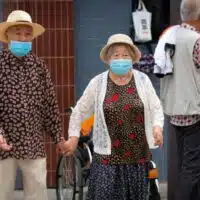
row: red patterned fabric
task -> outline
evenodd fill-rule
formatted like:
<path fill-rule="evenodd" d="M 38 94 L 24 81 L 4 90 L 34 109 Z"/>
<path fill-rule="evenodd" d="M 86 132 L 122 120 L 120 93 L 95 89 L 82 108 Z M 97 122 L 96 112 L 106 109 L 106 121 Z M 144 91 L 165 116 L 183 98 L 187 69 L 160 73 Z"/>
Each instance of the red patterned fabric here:
<path fill-rule="evenodd" d="M 107 91 L 104 104 L 104 110 L 105 120 L 108 128 L 109 136 L 110 134 L 112 148 L 111 149 L 111 155 L 104 155 L 94 154 L 93 159 L 104 165 L 113 164 L 128 164 L 141 163 L 141 160 L 145 162 L 149 161 L 150 157 L 151 157 L 149 148 L 147 142 L 145 133 L 144 120 L 144 107 L 142 102 L 138 94 L 135 83 L 134 76 L 131 80 L 127 85 L 121 86 L 116 85 L 109 77 L 108 80 Z"/>

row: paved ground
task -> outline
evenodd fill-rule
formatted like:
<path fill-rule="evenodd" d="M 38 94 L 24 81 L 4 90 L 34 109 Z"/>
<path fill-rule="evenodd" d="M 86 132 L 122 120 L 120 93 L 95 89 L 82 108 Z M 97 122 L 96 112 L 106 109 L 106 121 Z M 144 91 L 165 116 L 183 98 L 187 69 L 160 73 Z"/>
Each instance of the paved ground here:
<path fill-rule="evenodd" d="M 161 199 L 163 200 L 167 200 L 167 183 L 161 183 L 160 185 L 160 189 Z"/>
<path fill-rule="evenodd" d="M 165 184 L 161 183 L 163 184 L 160 184 L 160 192 L 162 197 L 160 198 L 163 200 L 167 200 L 166 196 L 167 192 L 167 184 L 164 183 Z M 14 199 L 12 200 L 23 200 L 23 192 L 21 191 L 15 191 L 14 195 Z M 49 200 L 56 200 L 56 193 L 54 189 L 49 189 L 48 192 Z"/>

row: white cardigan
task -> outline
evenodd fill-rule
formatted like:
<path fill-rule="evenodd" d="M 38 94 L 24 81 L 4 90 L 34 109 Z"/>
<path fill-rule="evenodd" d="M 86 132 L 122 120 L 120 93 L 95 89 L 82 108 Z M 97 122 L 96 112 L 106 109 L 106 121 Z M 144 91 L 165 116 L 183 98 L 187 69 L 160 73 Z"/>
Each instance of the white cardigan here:
<path fill-rule="evenodd" d="M 71 115 L 69 125 L 69 137 L 73 136 L 80 137 L 81 122 L 87 117 L 93 113 L 95 114 L 93 133 L 94 151 L 99 154 L 107 155 L 111 155 L 111 140 L 108 131 L 104 116 L 103 108 L 103 104 L 106 93 L 107 87 L 108 71 L 100 74 L 93 78 L 88 85 L 80 99 L 78 101 Z M 164 116 L 161 104 L 159 100 L 148 76 L 141 72 L 133 70 L 133 74 L 135 79 L 137 91 L 144 105 L 144 110 L 145 118 L 144 116 L 145 124 L 145 131 L 148 144 L 150 148 L 158 148 L 154 144 L 154 139 L 152 134 L 152 130 L 153 126 L 157 125 L 163 128 L 164 120 Z"/>

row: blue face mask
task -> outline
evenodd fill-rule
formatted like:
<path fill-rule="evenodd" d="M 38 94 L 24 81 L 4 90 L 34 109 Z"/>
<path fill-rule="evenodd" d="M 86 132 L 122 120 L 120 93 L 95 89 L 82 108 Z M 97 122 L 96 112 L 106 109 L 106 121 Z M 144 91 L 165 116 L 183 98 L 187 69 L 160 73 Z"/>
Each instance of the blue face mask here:
<path fill-rule="evenodd" d="M 131 59 L 113 59 L 115 60 L 111 60 L 110 63 L 110 67 L 112 72 L 117 75 L 122 75 L 120 76 L 127 74 L 130 69 L 132 68 L 132 64 L 133 64 Z"/>
<path fill-rule="evenodd" d="M 18 57 L 26 56 L 32 49 L 32 42 L 25 42 L 15 41 L 11 41 L 9 45 L 9 49 L 12 53 Z"/>

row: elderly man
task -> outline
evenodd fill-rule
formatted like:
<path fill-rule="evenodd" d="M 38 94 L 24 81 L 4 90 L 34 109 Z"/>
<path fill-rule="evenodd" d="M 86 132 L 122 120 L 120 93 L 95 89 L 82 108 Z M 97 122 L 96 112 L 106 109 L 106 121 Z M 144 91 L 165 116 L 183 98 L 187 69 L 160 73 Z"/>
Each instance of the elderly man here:
<path fill-rule="evenodd" d="M 28 13 L 18 10 L 10 13 L 6 22 L 0 23 L 0 41 L 8 44 L 8 49 L 4 49 L 0 55 L 0 140 L 0 200 L 11 200 L 15 184 L 16 170 L 18 166 L 22 170 L 23 177 L 24 195 L 26 200 L 47 200 L 46 179 L 46 157 L 43 136 L 44 131 L 51 135 L 55 143 L 59 143 L 61 138 L 61 121 L 53 85 L 46 65 L 35 55 L 31 52 L 32 48 L 32 40 L 43 33 L 45 31 L 44 27 L 36 23 L 32 23 L 31 17 Z"/>
<path fill-rule="evenodd" d="M 182 23 L 175 33 L 175 53 L 172 60 L 173 64 L 173 71 L 171 75 L 164 76 L 161 80 L 161 95 L 160 97 L 164 108 L 164 112 L 170 117 L 174 132 L 174 136 L 169 135 L 169 147 L 171 144 L 171 139 L 173 136 L 177 146 L 174 152 L 170 151 L 169 155 L 169 163 L 177 161 L 171 159 L 175 156 L 178 160 L 178 166 L 175 166 L 177 173 L 173 175 L 178 177 L 178 183 L 176 184 L 174 189 L 175 197 L 167 197 L 171 200 L 173 199 L 180 200 L 200 200 L 199 188 L 200 184 L 200 33 L 199 35 L 200 27 L 200 0 L 183 0 L 181 4 L 181 13 Z M 171 184 L 174 184 L 171 176 L 169 176 L 168 184 L 171 189 Z M 171 168 L 169 169 L 173 171 L 175 169 Z"/>

